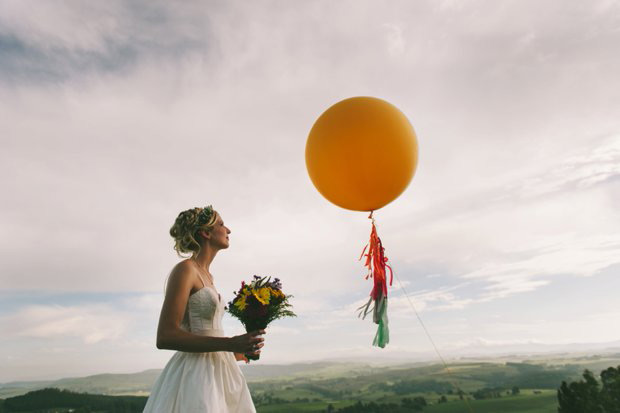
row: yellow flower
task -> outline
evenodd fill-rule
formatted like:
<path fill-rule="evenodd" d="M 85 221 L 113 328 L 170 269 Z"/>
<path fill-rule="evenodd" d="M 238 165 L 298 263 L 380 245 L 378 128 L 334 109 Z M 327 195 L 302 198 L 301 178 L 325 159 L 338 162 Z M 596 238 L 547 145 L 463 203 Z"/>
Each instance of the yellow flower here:
<path fill-rule="evenodd" d="M 269 289 L 272 296 L 277 297 L 283 296 L 283 293 L 281 291 L 274 289 L 270 287 Z"/>
<path fill-rule="evenodd" d="M 245 296 L 242 297 L 233 304 L 240 310 L 244 310 L 245 309 L 247 305 Z"/>
<path fill-rule="evenodd" d="M 265 305 L 269 304 L 270 298 L 270 292 L 268 288 L 263 287 L 258 290 L 253 290 L 253 294 L 259 302 L 260 302 Z"/>

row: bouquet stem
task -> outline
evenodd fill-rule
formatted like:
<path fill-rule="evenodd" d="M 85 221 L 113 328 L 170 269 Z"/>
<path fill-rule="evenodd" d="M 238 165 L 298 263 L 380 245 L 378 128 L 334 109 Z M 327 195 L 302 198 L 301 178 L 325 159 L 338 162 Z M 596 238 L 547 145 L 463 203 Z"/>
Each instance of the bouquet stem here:
<path fill-rule="evenodd" d="M 261 323 L 259 324 L 246 324 L 245 328 L 247 333 L 261 329 L 266 329 L 267 325 Z M 258 355 L 245 354 L 245 356 L 248 360 L 252 360 L 256 361 L 260 359 L 260 354 Z"/>

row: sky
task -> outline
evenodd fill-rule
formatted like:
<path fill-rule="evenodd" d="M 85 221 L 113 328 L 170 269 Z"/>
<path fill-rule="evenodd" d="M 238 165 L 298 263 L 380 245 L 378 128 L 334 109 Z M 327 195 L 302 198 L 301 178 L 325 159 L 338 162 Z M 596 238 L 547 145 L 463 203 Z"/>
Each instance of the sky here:
<path fill-rule="evenodd" d="M 275 321 L 268 329 L 260 363 L 277 364 L 328 359 L 373 362 L 388 359 L 416 360 L 437 358 L 428 333 L 442 355 L 447 358 L 578 348 L 595 351 L 620 345 L 620 122 L 620 5 L 615 1 L 533 0 L 497 1 L 213 1 L 173 3 L 164 1 L 1 1 L 0 6 L 0 227 L 0 382 L 139 371 L 163 367 L 173 352 L 155 349 L 155 335 L 166 277 L 179 259 L 168 232 L 180 210 L 213 204 L 231 230 L 230 248 L 219 253 L 211 267 L 217 289 L 228 302 L 241 282 L 255 274 L 279 276 L 298 317 Z M 377 325 L 357 317 L 355 309 L 365 302 L 372 287 L 358 258 L 371 232 L 367 214 L 341 209 L 322 198 L 307 176 L 304 155 L 306 138 L 316 118 L 333 103 L 354 96 L 375 96 L 393 103 L 408 117 L 418 136 L 419 158 L 416 174 L 403 195 L 375 213 L 377 228 L 396 278 L 388 290 L 390 342 L 384 350 L 371 345 Z M 223 322 L 227 335 L 243 334 L 241 325 L 226 314 Z"/>

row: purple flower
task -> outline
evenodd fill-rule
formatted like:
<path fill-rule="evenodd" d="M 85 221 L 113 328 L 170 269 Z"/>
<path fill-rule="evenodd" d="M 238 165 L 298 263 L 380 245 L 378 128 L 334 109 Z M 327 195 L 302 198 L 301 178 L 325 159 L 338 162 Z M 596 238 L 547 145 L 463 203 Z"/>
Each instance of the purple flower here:
<path fill-rule="evenodd" d="M 282 285 L 279 279 L 280 278 L 275 278 L 273 282 L 272 283 L 273 288 L 280 289 L 282 289 Z"/>

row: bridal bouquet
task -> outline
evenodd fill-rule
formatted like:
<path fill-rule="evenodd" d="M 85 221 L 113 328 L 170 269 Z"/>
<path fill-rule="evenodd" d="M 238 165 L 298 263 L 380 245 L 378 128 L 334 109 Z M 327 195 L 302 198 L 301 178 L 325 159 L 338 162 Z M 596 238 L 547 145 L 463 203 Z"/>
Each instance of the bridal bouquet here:
<path fill-rule="evenodd" d="M 232 316 L 239 319 L 244 326 L 247 332 L 266 328 L 268 324 L 277 319 L 285 317 L 293 317 L 297 315 L 288 309 L 292 307 L 287 301 L 294 296 L 290 295 L 286 295 L 281 291 L 282 286 L 280 280 L 276 277 L 272 282 L 270 277 L 260 277 L 255 275 L 251 283 L 247 285 L 243 280 L 239 292 L 234 292 L 235 298 L 229 303 L 226 309 Z M 258 360 L 260 356 L 250 356 L 246 355 L 247 359 Z"/>

